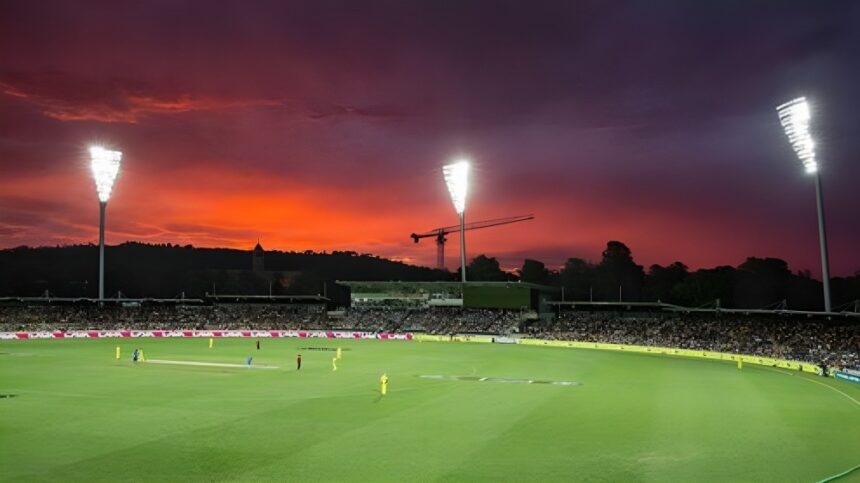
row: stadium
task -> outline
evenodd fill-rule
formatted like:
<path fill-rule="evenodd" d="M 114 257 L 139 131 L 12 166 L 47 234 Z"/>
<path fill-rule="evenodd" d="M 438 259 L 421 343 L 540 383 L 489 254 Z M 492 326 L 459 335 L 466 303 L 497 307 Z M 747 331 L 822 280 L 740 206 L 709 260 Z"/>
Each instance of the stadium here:
<path fill-rule="evenodd" d="M 206 300 L 129 300 L 99 308 L 94 300 L 6 299 L 0 306 L 0 326 L 4 327 L 0 349 L 4 398 L 2 478 L 9 481 L 60 480 L 127 480 L 143 474 L 147 480 L 345 480 L 528 480 L 821 481 L 854 468 L 859 453 L 860 397 L 858 345 L 860 324 L 852 312 L 826 318 L 781 312 L 697 311 L 664 304 L 546 302 L 543 287 L 501 283 L 410 283 L 344 282 L 351 290 L 351 306 L 328 310 L 323 298 L 222 297 Z M 383 396 L 379 381 L 382 373 L 390 380 Z M 140 360 L 132 362 L 134 349 L 142 351 Z"/>
<path fill-rule="evenodd" d="M 654 482 L 860 482 L 860 166 L 856 116 L 860 3 L 758 0 L 745 2 L 551 1 L 340 1 L 336 0 L 84 2 L 0 2 L 0 430 L 0 482 L 561 481 Z"/>

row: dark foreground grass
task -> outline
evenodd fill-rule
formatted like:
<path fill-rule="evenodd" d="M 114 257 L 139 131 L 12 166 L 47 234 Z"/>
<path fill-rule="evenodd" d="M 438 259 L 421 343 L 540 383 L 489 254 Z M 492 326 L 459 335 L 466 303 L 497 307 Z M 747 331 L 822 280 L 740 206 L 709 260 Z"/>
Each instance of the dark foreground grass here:
<path fill-rule="evenodd" d="M 206 339 L 110 340 L 11 341 L 0 343 L 0 393 L 16 397 L 0 398 L 0 478 L 10 481 L 67 480 L 219 481 L 224 480 L 428 480 L 779 481 L 816 481 L 860 464 L 860 403 L 860 386 L 753 366 L 738 370 L 729 363 L 600 351 L 478 344 L 265 339 L 259 352 L 250 339 L 221 339 L 209 350 Z M 142 346 L 148 359 L 241 363 L 251 354 L 255 363 L 279 366 L 276 370 L 134 364 L 128 359 L 133 346 Z M 419 375 L 470 376 L 577 381 L 579 386 L 423 379 Z M 306 347 L 345 348 L 338 372 L 331 372 L 332 353 Z M 386 371 L 391 379 L 388 396 L 378 395 L 378 377 Z M 305 357 L 302 371 L 295 371 L 295 353 Z M 122 345 L 123 359 L 114 360 L 115 345 Z"/>

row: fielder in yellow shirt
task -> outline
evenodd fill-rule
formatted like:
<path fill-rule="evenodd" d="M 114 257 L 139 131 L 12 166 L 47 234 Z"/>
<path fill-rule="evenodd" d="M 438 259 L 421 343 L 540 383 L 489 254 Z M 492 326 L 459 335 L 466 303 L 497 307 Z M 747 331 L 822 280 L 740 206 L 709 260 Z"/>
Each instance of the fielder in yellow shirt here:
<path fill-rule="evenodd" d="M 384 373 L 381 377 L 380 380 L 380 391 L 383 396 L 387 394 L 387 388 L 389 380 L 387 374 Z"/>

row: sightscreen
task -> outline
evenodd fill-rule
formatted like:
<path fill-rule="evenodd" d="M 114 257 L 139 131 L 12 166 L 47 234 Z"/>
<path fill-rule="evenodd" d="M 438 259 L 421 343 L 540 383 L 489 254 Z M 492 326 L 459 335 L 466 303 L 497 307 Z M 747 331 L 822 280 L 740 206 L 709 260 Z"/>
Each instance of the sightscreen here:
<path fill-rule="evenodd" d="M 464 288 L 464 294 L 463 307 L 468 308 L 518 309 L 529 308 L 531 304 L 531 289 L 513 283 L 511 284 L 496 286 L 474 286 L 466 285 Z"/>

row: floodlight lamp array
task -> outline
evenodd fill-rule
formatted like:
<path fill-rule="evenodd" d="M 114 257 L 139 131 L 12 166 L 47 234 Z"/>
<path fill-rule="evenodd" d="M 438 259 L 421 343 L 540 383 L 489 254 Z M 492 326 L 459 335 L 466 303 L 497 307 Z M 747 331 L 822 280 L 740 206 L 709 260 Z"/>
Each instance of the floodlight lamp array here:
<path fill-rule="evenodd" d="M 443 167 L 443 174 L 450 195 L 456 211 L 459 214 L 464 214 L 468 188 L 469 161 L 461 160 Z"/>
<path fill-rule="evenodd" d="M 814 142 L 810 133 L 809 128 L 811 116 L 809 105 L 804 96 L 800 97 L 777 107 L 778 116 L 792 147 L 803 164 L 807 173 L 815 173 L 817 170 L 817 163 L 815 157 Z"/>
<path fill-rule="evenodd" d="M 109 198 L 116 178 L 118 174 L 122 157 L 122 153 L 119 151 L 108 150 L 100 146 L 91 146 L 89 150 L 91 158 L 91 167 L 99 199 L 102 202 L 107 202 Z"/>

